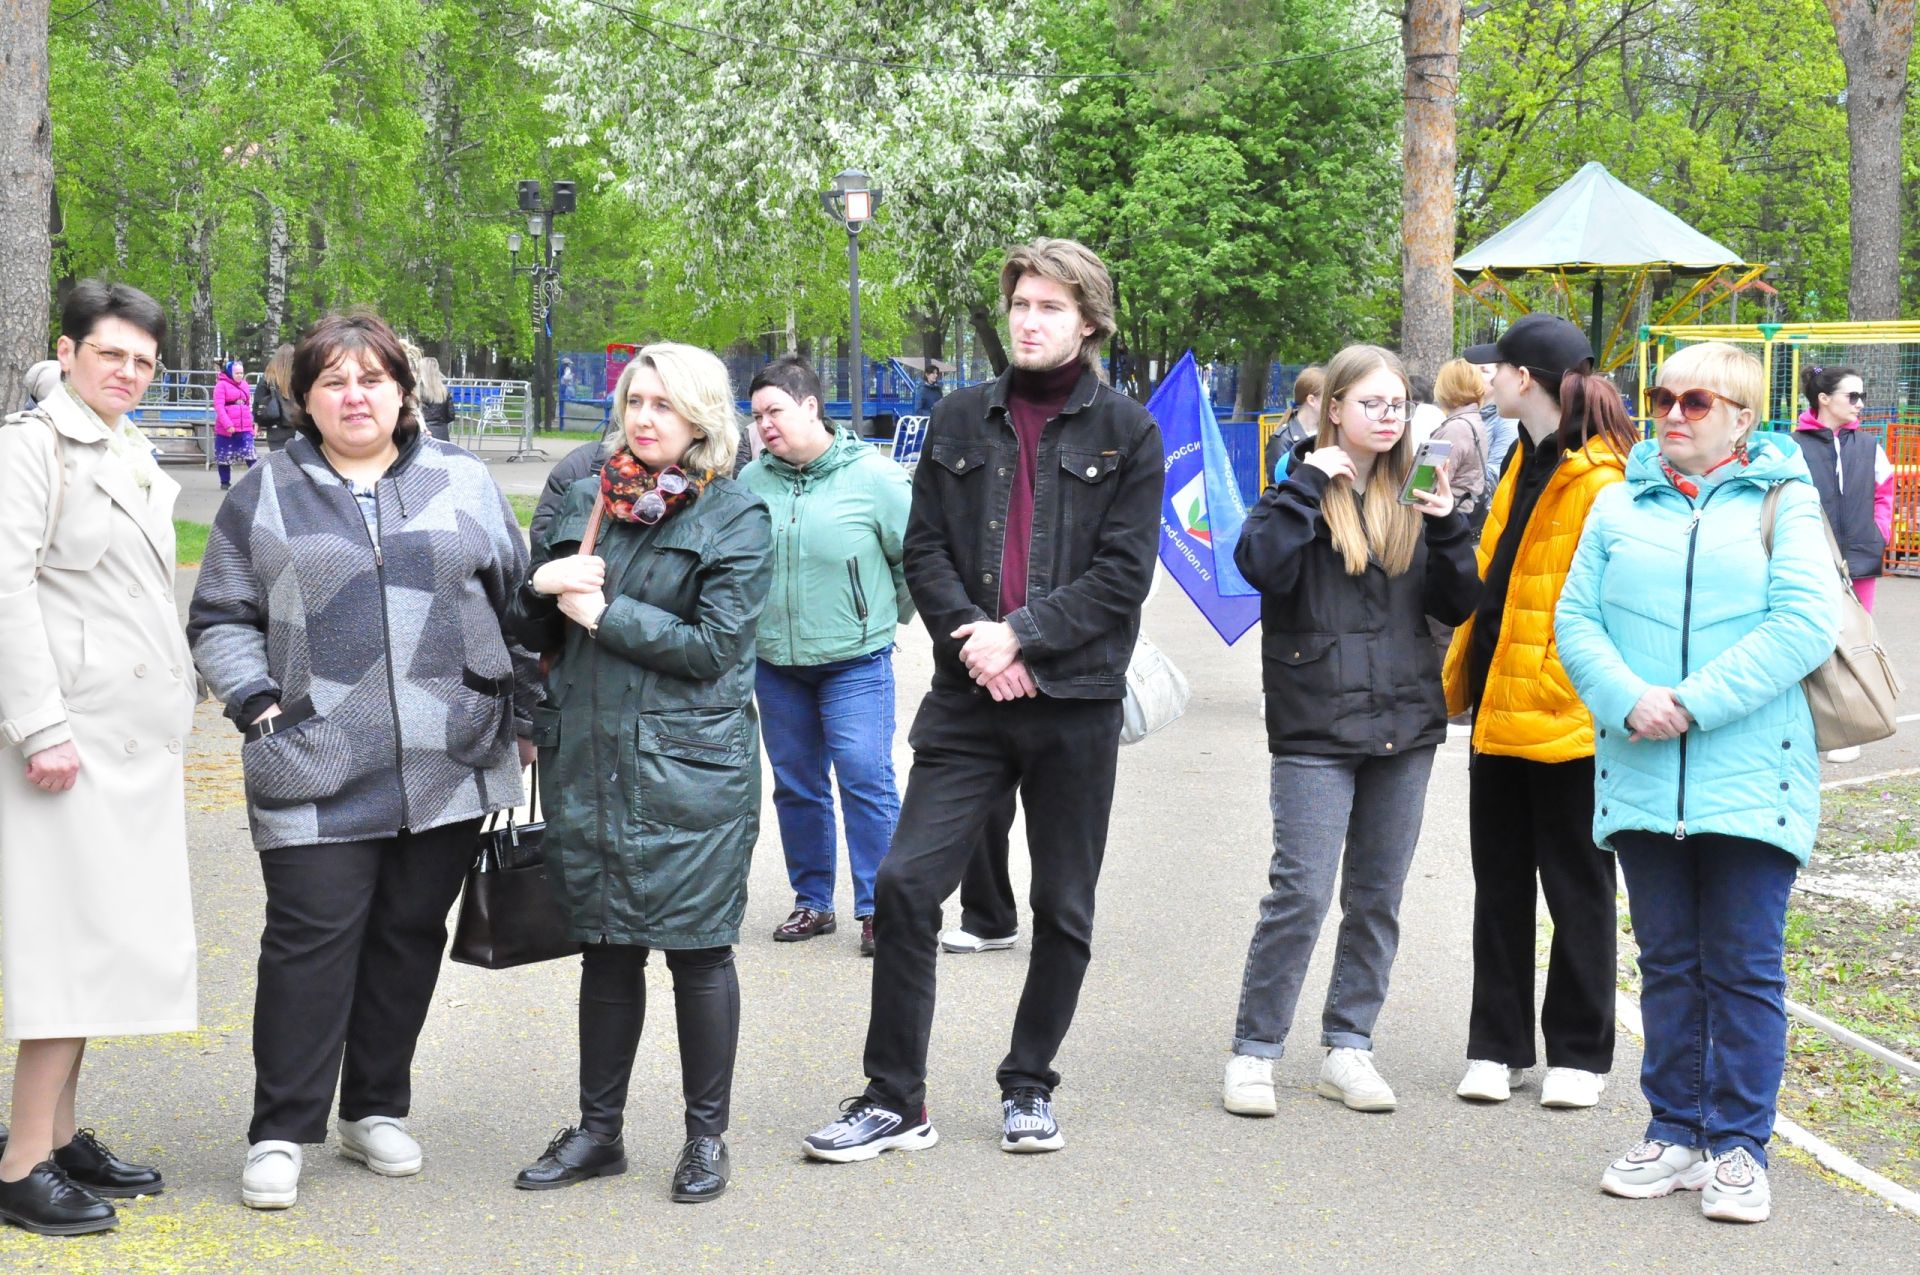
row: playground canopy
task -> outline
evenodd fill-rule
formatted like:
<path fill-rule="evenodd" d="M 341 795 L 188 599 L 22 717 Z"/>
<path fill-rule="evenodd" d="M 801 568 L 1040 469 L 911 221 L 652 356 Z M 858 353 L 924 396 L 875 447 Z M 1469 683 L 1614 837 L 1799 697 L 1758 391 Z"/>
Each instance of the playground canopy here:
<path fill-rule="evenodd" d="M 1545 281 L 1564 297 L 1570 311 L 1577 303 L 1572 287 L 1578 278 L 1591 286 L 1591 338 L 1604 370 L 1624 363 L 1636 347 L 1625 326 L 1654 275 L 1694 278 L 1694 284 L 1656 320 L 1662 324 L 1694 321 L 1707 305 L 1755 282 L 1767 266 L 1743 261 L 1740 255 L 1700 233 L 1665 208 L 1620 182 L 1599 161 L 1591 161 L 1528 212 L 1455 260 L 1456 280 L 1462 289 L 1509 321 L 1532 309 L 1507 284 L 1521 280 Z M 1610 277 L 1627 285 L 1618 316 L 1604 343 L 1601 338 L 1603 288 Z"/>

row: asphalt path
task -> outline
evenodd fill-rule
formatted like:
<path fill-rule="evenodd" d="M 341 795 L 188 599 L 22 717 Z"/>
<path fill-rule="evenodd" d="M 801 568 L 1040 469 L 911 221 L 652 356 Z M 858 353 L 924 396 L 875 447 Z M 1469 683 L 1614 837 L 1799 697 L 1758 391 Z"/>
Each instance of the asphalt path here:
<path fill-rule="evenodd" d="M 870 965 L 857 955 L 857 926 L 805 944 L 774 945 L 769 934 L 792 905 L 769 802 L 739 957 L 744 1025 L 733 1102 L 733 1189 L 708 1206 L 672 1205 L 665 1188 L 681 1139 L 678 1066 L 664 973 L 639 1055 L 628 1116 L 629 1174 L 556 1192 L 519 1193 L 510 1181 L 574 1115 L 576 964 L 568 961 L 497 973 L 447 965 L 416 1060 L 412 1128 L 426 1150 L 426 1169 L 413 1179 L 382 1180 L 327 1147 L 311 1147 L 296 1209 L 254 1214 L 236 1200 L 251 1095 L 250 1018 L 262 893 L 240 802 L 236 735 L 205 705 L 191 751 L 190 828 L 202 964 L 200 1032 L 99 1042 L 90 1049 L 80 1115 L 122 1153 L 164 1166 L 167 1193 L 125 1206 L 119 1233 L 65 1241 L 0 1232 L 0 1269 L 718 1271 L 863 1265 L 911 1271 L 1086 1270 L 1676 1270 L 1688 1268 L 1910 1272 L 1920 1266 L 1920 1224 L 1776 1148 L 1774 1221 L 1746 1228 L 1703 1221 L 1695 1195 L 1628 1203 L 1599 1193 L 1599 1172 L 1644 1129 L 1636 1044 L 1623 1034 L 1614 1072 L 1597 1110 L 1553 1113 L 1537 1106 L 1539 1068 L 1504 1106 L 1471 1106 L 1451 1096 L 1463 1065 L 1470 971 L 1465 747 L 1457 740 L 1440 749 L 1405 904 L 1399 964 L 1376 1036 L 1376 1061 L 1401 1098 L 1397 1113 L 1362 1116 L 1315 1095 L 1317 1019 L 1333 925 L 1326 927 L 1278 1079 L 1279 1118 L 1239 1119 L 1220 1110 L 1220 1087 L 1244 956 L 1269 857 L 1265 743 L 1258 707 L 1258 631 L 1226 649 L 1176 588 L 1149 603 L 1147 631 L 1190 677 L 1195 699 L 1181 722 L 1122 754 L 1091 969 L 1059 1066 L 1064 1152 L 1024 1158 L 1001 1153 L 995 1081 L 1028 950 L 943 958 L 928 1094 L 940 1145 L 848 1167 L 807 1162 L 798 1141 L 859 1089 Z M 1920 581 L 1882 585 L 1882 624 L 1910 681 L 1920 683 Z M 897 763 L 906 776 L 905 728 L 929 680 L 925 632 L 901 629 Z M 1829 778 L 1918 764 L 1920 722 Z M 501 478 L 536 488 L 544 467 L 499 466 Z"/>

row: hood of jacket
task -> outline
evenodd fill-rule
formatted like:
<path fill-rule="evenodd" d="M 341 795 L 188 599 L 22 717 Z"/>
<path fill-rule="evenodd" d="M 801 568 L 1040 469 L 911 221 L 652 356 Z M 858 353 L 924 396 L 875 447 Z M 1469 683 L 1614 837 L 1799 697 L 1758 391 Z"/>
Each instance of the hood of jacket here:
<path fill-rule="evenodd" d="M 1837 432 L 1820 420 L 1814 411 L 1808 410 L 1800 414 L 1795 423 L 1795 431 L 1822 431 Z M 1861 426 L 1857 418 L 1856 420 L 1840 427 L 1841 430 L 1850 431 L 1858 430 Z"/>
<path fill-rule="evenodd" d="M 1722 482 L 1744 482 L 1766 487 L 1782 481 L 1795 480 L 1810 481 L 1810 472 L 1798 446 L 1774 437 L 1767 432 L 1753 434 L 1747 444 L 1748 463 L 1740 467 Z M 1636 500 L 1659 488 L 1670 488 L 1671 484 L 1661 463 L 1658 440 L 1649 439 L 1637 444 L 1628 456 L 1627 481 Z"/>
<path fill-rule="evenodd" d="M 804 466 L 795 466 L 777 456 L 770 450 L 763 451 L 760 458 L 769 472 L 792 484 L 797 484 L 804 479 L 817 479 L 856 461 L 870 446 L 845 427 L 836 427 L 834 435 L 825 452 Z"/>

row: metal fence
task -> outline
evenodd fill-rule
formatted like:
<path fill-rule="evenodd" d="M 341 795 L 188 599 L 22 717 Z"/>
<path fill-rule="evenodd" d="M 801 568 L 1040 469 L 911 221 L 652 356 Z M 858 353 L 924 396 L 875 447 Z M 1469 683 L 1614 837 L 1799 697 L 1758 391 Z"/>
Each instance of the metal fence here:
<path fill-rule="evenodd" d="M 545 458 L 535 443 L 535 416 L 530 383 L 523 380 L 496 380 L 450 377 L 446 382 L 455 414 L 452 430 L 453 442 L 479 455 L 491 439 L 508 439 L 512 448 L 508 461 Z"/>

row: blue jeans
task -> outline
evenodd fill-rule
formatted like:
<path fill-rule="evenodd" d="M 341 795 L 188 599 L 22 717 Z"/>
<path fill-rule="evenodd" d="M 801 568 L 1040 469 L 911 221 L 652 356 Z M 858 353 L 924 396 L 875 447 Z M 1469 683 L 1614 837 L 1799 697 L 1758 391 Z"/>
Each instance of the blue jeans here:
<path fill-rule="evenodd" d="M 1270 803 L 1273 817 L 1273 854 L 1270 867 L 1271 892 L 1263 899 L 1248 953 L 1232 1046 L 1234 1053 L 1280 1059 L 1313 949 L 1339 880 L 1342 913 L 1322 1019 L 1322 1045 L 1371 1050 L 1374 1026 L 1384 1000 L 1399 938 L 1398 909 L 1420 831 L 1426 789 L 1436 749 L 1430 746 L 1395 756 L 1274 755 L 1271 759 Z"/>
<path fill-rule="evenodd" d="M 834 911 L 837 835 L 830 769 L 839 782 L 856 916 L 872 916 L 875 877 L 892 839 L 900 808 L 892 761 L 896 708 L 891 647 L 854 659 L 813 666 L 781 666 L 759 660 L 755 677 L 764 745 L 774 776 L 774 801 L 796 906 Z"/>
<path fill-rule="evenodd" d="M 1646 1136 L 1718 1155 L 1743 1146 L 1764 1166 L 1788 1041 L 1783 961 L 1786 906 L 1799 865 L 1787 852 L 1753 839 L 1707 834 L 1680 840 L 1661 834 L 1623 831 L 1612 838 L 1628 890 L 1634 931 L 1640 946 L 1645 1047 L 1641 1085 L 1652 1115 Z"/>

